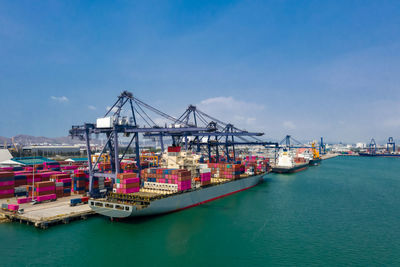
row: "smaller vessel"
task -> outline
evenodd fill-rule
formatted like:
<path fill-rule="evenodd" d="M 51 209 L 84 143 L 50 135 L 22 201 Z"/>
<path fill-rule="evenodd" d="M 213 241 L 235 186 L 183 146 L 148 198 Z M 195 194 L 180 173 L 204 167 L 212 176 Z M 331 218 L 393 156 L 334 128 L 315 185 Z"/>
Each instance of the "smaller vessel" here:
<path fill-rule="evenodd" d="M 375 153 L 365 152 L 361 152 L 360 151 L 359 156 L 368 157 L 400 157 L 400 154 L 398 153 Z"/>
<path fill-rule="evenodd" d="M 301 162 L 296 162 L 293 155 L 291 155 L 290 151 L 285 151 L 285 150 L 279 153 L 279 155 L 278 160 L 276 164 L 272 166 L 271 171 L 277 173 L 292 173 L 301 171 L 307 169 L 309 165 L 309 161 Z"/>
<path fill-rule="evenodd" d="M 309 165 L 314 166 L 316 166 L 320 164 L 322 160 L 320 156 L 318 151 L 316 150 L 315 146 L 315 142 L 313 142 L 312 145 L 312 152 L 313 156 L 311 160 L 309 161 Z"/>

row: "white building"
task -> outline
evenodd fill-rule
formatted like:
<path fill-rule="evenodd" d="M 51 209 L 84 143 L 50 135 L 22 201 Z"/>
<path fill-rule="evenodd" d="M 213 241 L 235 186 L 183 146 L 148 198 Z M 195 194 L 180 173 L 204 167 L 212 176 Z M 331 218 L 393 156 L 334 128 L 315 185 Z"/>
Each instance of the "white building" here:
<path fill-rule="evenodd" d="M 362 149 L 366 148 L 366 143 L 357 143 L 356 146 L 356 148 L 361 148 Z"/>

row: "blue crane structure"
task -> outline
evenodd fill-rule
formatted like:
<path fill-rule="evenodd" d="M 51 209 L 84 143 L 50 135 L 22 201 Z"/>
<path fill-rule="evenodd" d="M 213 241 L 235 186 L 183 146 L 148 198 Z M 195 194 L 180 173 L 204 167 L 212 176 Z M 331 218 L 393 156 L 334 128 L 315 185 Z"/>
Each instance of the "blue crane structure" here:
<path fill-rule="evenodd" d="M 216 156 L 216 162 L 220 161 L 219 160 L 220 151 L 224 151 L 228 162 L 235 160 L 236 156 L 235 146 L 244 145 L 253 145 L 278 147 L 277 143 L 273 142 L 263 141 L 257 137 L 264 135 L 264 133 L 258 132 L 250 132 L 237 128 L 233 124 L 224 122 L 203 112 L 193 105 L 189 105 L 187 109 L 184 112 L 177 120 L 193 127 L 202 127 L 208 129 L 214 129 L 211 131 L 202 131 L 185 134 L 179 133 L 164 133 L 162 135 L 171 136 L 173 140 L 173 145 L 179 145 L 184 146 L 186 150 L 194 150 L 197 152 L 203 152 L 207 153 L 210 159 L 213 152 Z M 158 134 L 150 133 L 146 133 L 145 137 L 154 137 Z M 230 156 L 230 151 L 232 151 L 233 157 Z"/>
<path fill-rule="evenodd" d="M 300 148 L 305 146 L 302 146 L 302 143 L 293 138 L 291 135 L 286 135 L 285 138 L 280 141 L 279 144 L 285 148 Z M 297 146 L 293 145 L 296 144 Z M 307 146 L 306 148 L 308 148 Z"/>
<path fill-rule="evenodd" d="M 109 125 L 101 125 L 98 123 L 88 123 L 78 126 L 73 126 L 69 132 L 71 137 L 76 137 L 82 140 L 86 140 L 86 147 L 88 159 L 89 175 L 89 191 L 92 196 L 99 193 L 93 191 L 93 177 L 109 177 L 115 180 L 120 171 L 120 163 L 125 157 L 130 147 L 135 143 L 135 153 L 139 176 L 140 176 L 140 157 L 139 138 L 140 134 L 153 133 L 157 134 L 160 138 L 161 144 L 163 143 L 162 138 L 167 134 L 178 134 L 184 136 L 201 132 L 212 132 L 216 129 L 200 127 L 194 127 L 159 110 L 147 104 L 135 97 L 129 92 L 123 91 L 116 101 L 108 110 L 103 118 L 109 121 Z M 93 164 L 91 158 L 91 134 L 97 135 L 101 134 L 105 135 L 106 141 L 96 162 Z M 179 123 L 180 127 L 161 127 L 156 124 L 147 113 L 150 111 L 174 123 Z M 101 157 L 108 150 L 110 157 L 111 169 L 111 173 L 103 173 L 98 170 L 97 166 Z M 119 138 L 120 134 L 126 137 L 131 137 L 129 143 L 122 153 L 122 157 L 120 157 Z M 147 124 L 148 127 L 139 125 L 138 120 L 140 119 Z M 125 116 L 124 112 L 131 117 Z"/>
<path fill-rule="evenodd" d="M 376 154 L 376 146 L 377 148 L 376 143 L 374 139 L 375 138 L 372 138 L 369 145 L 369 153 L 372 154 Z"/>
<path fill-rule="evenodd" d="M 392 148 L 392 152 L 394 153 L 396 151 L 395 144 L 393 137 L 389 137 L 388 139 L 387 146 L 387 152 L 390 153 L 390 148 Z"/>
<path fill-rule="evenodd" d="M 322 155 L 322 154 L 326 154 L 326 145 L 323 140 L 323 137 L 321 137 L 319 147 L 319 154 Z"/>
<path fill-rule="evenodd" d="M 294 148 L 312 148 L 312 146 L 305 146 L 299 141 L 295 139 L 290 135 L 286 135 L 285 138 L 280 141 L 279 144 L 282 148 L 289 148 L 287 149 Z M 324 154 L 326 150 L 325 148 L 325 144 L 323 143 L 323 139 L 321 136 L 321 142 L 319 147 L 320 153 L 321 155 L 321 150 L 322 150 Z"/>

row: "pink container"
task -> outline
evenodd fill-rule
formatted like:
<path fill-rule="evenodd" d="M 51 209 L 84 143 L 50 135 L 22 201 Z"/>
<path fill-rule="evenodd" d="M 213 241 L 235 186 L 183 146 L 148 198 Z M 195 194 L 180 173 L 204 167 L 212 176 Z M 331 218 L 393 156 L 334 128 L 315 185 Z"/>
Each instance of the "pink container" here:
<path fill-rule="evenodd" d="M 139 192 L 140 188 L 141 187 L 136 187 L 134 188 L 124 189 L 125 193 L 132 193 Z"/>
<path fill-rule="evenodd" d="M 14 185 L 15 184 L 14 181 L 2 181 L 4 182 L 0 182 L 0 186 L 5 186 Z"/>
<path fill-rule="evenodd" d="M 0 190 L 0 195 L 7 194 L 14 194 L 14 189 L 10 189 L 6 190 Z"/>
<path fill-rule="evenodd" d="M 17 211 L 18 211 L 19 207 L 19 205 L 13 204 L 8 204 L 8 210 Z"/>
<path fill-rule="evenodd" d="M 27 182 L 28 184 L 32 184 L 33 180 L 35 182 L 41 182 L 41 177 L 36 177 L 36 175 L 34 179 L 32 178 L 27 178 Z"/>
<path fill-rule="evenodd" d="M 73 170 L 78 169 L 79 166 L 73 165 L 70 165 L 66 166 L 62 166 L 61 169 L 66 170 Z"/>
<path fill-rule="evenodd" d="M 38 192 L 52 191 L 55 191 L 55 186 L 50 186 L 46 187 L 40 187 L 34 189 Z"/>
<path fill-rule="evenodd" d="M 35 198 L 39 201 L 55 200 L 57 198 L 56 195 L 57 194 L 49 194 L 51 195 L 38 196 Z"/>
<path fill-rule="evenodd" d="M 138 177 L 134 178 L 130 178 L 122 179 L 121 182 L 123 184 L 138 183 L 140 182 L 140 178 Z"/>
<path fill-rule="evenodd" d="M 24 197 L 26 198 L 21 198 L 17 199 L 17 203 L 20 204 L 28 203 L 31 202 L 32 198 L 30 197 Z"/>

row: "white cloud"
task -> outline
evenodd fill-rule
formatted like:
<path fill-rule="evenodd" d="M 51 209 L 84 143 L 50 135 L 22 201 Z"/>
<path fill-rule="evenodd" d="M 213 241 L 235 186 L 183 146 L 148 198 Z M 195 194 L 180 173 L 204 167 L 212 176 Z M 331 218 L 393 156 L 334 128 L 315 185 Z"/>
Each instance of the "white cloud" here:
<path fill-rule="evenodd" d="M 90 105 L 89 104 L 88 109 L 92 110 L 96 110 L 97 108 L 94 106 Z"/>
<path fill-rule="evenodd" d="M 295 126 L 294 122 L 290 121 L 284 121 L 282 125 L 283 125 L 283 127 L 289 130 L 292 130 L 296 128 L 296 124 Z"/>
<path fill-rule="evenodd" d="M 69 99 L 65 96 L 58 96 L 60 97 L 55 96 L 51 96 L 51 99 L 58 102 L 63 103 L 65 103 L 69 101 Z"/>
<path fill-rule="evenodd" d="M 263 112 L 265 108 L 264 106 L 256 103 L 248 102 L 242 100 L 238 100 L 230 96 L 228 97 L 219 97 L 209 98 L 201 101 L 197 106 L 200 110 L 215 118 L 227 123 L 233 123 L 236 127 L 241 128 L 248 126 L 252 126 L 252 130 L 257 121 L 260 125 L 263 121 Z"/>
<path fill-rule="evenodd" d="M 229 110 L 233 110 L 248 109 L 249 107 L 253 109 L 260 110 L 264 109 L 264 106 L 258 104 L 237 100 L 230 96 L 231 97 L 219 97 L 209 98 L 204 100 L 200 102 L 199 106 L 206 106 L 210 107 L 211 106 L 215 107 L 216 106 L 221 109 Z"/>

